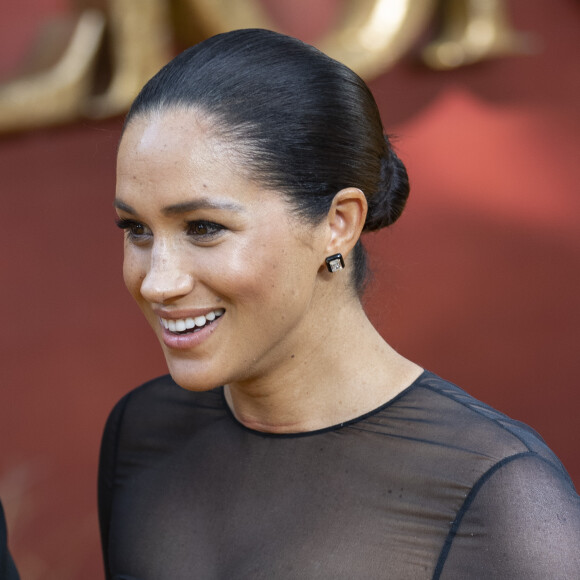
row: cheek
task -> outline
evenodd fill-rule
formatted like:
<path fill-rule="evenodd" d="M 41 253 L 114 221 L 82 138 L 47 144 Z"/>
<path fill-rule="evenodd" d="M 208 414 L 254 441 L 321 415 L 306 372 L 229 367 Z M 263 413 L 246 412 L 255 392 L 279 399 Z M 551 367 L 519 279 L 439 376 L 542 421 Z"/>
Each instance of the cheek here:
<path fill-rule="evenodd" d="M 144 269 L 144 266 L 135 254 L 135 252 L 126 247 L 124 252 L 123 269 L 123 277 L 125 285 L 131 294 L 136 298 L 139 293 L 141 285 L 146 273 Z"/>
<path fill-rule="evenodd" d="M 222 287 L 224 294 L 230 294 L 238 303 L 250 305 L 260 310 L 268 308 L 278 308 L 284 310 L 300 299 L 301 294 L 308 300 L 316 275 L 316 268 L 311 268 L 308 259 L 289 250 L 284 243 L 277 246 L 273 244 L 253 245 L 251 251 L 241 252 L 231 261 L 221 277 Z"/>

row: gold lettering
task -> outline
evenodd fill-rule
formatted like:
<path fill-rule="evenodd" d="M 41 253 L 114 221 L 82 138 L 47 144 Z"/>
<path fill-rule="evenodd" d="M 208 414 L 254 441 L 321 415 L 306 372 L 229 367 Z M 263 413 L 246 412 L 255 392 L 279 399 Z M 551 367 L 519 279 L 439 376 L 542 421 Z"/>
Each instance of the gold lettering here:
<path fill-rule="evenodd" d="M 443 25 L 439 37 L 425 48 L 422 54 L 424 62 L 433 69 L 439 70 L 450 69 L 497 57 L 530 52 L 532 47 L 531 39 L 527 35 L 514 31 L 509 24 L 504 0 L 445 0 L 441 8 Z"/>
<path fill-rule="evenodd" d="M 52 52 L 56 45 L 66 45 L 55 62 L 39 71 L 24 74 L 0 85 L 0 132 L 16 131 L 68 122 L 83 117 L 104 118 L 125 112 L 143 84 L 170 59 L 175 36 L 186 37 L 192 42 L 232 29 L 251 27 L 278 29 L 259 0 L 181 0 L 171 3 L 167 0 L 108 0 L 103 4 L 101 8 L 81 9 L 68 36 L 50 41 L 40 52 Z M 436 12 L 438 0 L 345 0 L 335 25 L 316 42 L 317 46 L 334 58 L 343 62 L 368 79 L 383 73 L 409 50 Z M 448 69 L 498 56 L 529 51 L 529 39 L 510 28 L 503 0 L 446 0 L 441 7 L 442 29 L 440 35 L 423 50 L 423 58 L 427 65 L 436 69 Z M 98 93 L 96 80 L 98 57 L 105 41 L 105 27 L 109 30 L 110 44 L 108 48 L 110 74 L 103 92 Z"/>

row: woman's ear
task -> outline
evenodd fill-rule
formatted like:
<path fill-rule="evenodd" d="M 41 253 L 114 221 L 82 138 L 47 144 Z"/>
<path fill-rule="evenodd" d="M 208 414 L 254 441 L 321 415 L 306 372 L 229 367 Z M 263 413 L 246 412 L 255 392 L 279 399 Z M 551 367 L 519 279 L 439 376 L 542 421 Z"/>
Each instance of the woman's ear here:
<path fill-rule="evenodd" d="M 330 235 L 328 241 L 326 250 L 328 255 L 340 253 L 344 256 L 347 256 L 358 240 L 361 234 L 365 221 L 368 207 L 366 197 L 360 189 L 352 187 L 348 187 L 339 191 L 335 196 L 327 216 L 327 223 Z"/>

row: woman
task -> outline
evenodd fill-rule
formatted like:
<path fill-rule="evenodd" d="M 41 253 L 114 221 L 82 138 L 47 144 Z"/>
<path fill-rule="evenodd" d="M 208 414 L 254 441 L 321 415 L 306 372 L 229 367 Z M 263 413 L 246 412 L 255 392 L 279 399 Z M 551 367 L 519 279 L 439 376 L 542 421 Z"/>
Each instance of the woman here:
<path fill-rule="evenodd" d="M 110 416 L 103 440 L 99 487 L 102 537 L 107 577 L 148 579 L 313 578 L 574 578 L 579 571 L 580 501 L 561 463 L 530 428 L 511 420 L 398 354 L 380 337 L 366 317 L 359 298 L 365 282 L 365 258 L 359 235 L 391 225 L 401 214 L 409 191 L 406 171 L 385 137 L 376 105 L 366 85 L 349 69 L 295 39 L 264 30 L 240 30 L 211 38 L 179 55 L 145 86 L 128 115 L 119 149 L 116 206 L 125 238 L 124 279 L 159 339 L 171 374 L 152 381 L 125 396 Z"/>

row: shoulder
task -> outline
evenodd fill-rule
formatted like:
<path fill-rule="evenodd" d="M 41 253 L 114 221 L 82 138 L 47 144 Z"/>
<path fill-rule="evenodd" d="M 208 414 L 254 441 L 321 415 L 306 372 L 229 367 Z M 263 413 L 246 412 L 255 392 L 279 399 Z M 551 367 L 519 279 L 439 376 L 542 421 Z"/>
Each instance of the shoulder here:
<path fill-rule="evenodd" d="M 168 374 L 149 381 L 127 393 L 114 407 L 109 416 L 105 426 L 102 443 L 103 449 L 116 449 L 121 446 L 126 450 L 135 450 L 139 448 L 160 449 L 165 445 L 170 446 L 191 436 L 192 432 L 203 427 L 206 422 L 227 412 L 221 388 L 200 392 L 187 391 L 176 384 Z"/>
<path fill-rule="evenodd" d="M 437 461 L 453 471 L 454 482 L 465 490 L 440 557 L 436 578 L 508 578 L 513 579 L 572 578 L 571 572 L 580 569 L 580 552 L 576 549 L 580 539 L 580 499 L 569 476 L 556 456 L 532 428 L 511 418 L 471 396 L 459 387 L 427 372 L 416 383 L 406 399 L 406 405 L 418 408 L 424 413 L 423 420 L 430 418 L 431 439 L 444 448 L 437 457 L 449 456 L 452 461 Z"/>
<path fill-rule="evenodd" d="M 427 371 L 417 380 L 409 395 L 428 417 L 435 430 L 442 438 L 449 437 L 453 439 L 454 444 L 487 457 L 492 465 L 523 453 L 532 453 L 553 465 L 555 469 L 564 470 L 560 462 L 541 437 L 533 428 L 522 422 L 514 419 L 472 396 L 456 385 Z"/>
<path fill-rule="evenodd" d="M 439 561 L 440 578 L 455 578 L 459 577 L 538 580 L 546 578 L 580 578 L 580 500 L 569 477 L 559 465 L 532 451 L 511 456 L 496 464 L 482 475 L 467 497 L 453 524 Z"/>

